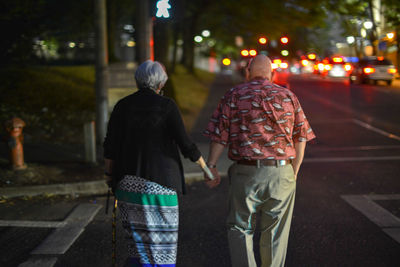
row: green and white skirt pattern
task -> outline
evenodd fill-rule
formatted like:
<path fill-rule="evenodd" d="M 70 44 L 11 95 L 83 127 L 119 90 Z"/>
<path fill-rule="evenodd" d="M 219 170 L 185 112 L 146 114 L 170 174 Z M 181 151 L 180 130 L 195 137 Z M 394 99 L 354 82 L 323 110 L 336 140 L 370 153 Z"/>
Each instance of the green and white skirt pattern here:
<path fill-rule="evenodd" d="M 127 266 L 141 266 L 148 267 L 152 266 L 169 267 L 173 267 L 176 263 L 178 234 L 179 216 L 178 199 L 176 191 L 139 177 L 126 175 L 120 182 L 115 193 L 118 203 L 122 224 L 129 239 L 128 249 L 129 255 Z"/>

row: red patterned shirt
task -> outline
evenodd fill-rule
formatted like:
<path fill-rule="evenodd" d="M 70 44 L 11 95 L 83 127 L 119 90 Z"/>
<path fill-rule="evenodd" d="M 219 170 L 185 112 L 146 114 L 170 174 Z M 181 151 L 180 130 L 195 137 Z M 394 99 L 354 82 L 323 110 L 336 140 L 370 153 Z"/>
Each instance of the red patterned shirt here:
<path fill-rule="evenodd" d="M 297 98 L 289 89 L 276 85 L 265 79 L 253 79 L 253 80 L 239 85 L 231 89 L 222 97 L 217 108 L 214 112 L 206 129 L 204 135 L 210 137 L 212 141 L 219 143 L 225 146 L 229 145 L 229 158 L 236 161 L 243 159 L 249 160 L 264 159 L 294 159 L 296 155 L 294 143 L 309 141 L 315 137 Z"/>

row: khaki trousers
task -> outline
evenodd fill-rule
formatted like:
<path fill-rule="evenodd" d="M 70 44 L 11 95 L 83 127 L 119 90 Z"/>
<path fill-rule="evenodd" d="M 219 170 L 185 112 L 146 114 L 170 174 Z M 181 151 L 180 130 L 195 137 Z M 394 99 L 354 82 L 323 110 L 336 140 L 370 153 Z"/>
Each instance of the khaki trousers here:
<path fill-rule="evenodd" d="M 228 172 L 230 185 L 229 188 L 229 213 L 227 221 L 228 229 L 228 239 L 232 265 L 234 267 L 257 267 L 253 249 L 253 236 L 256 226 L 256 216 L 261 215 L 259 228 L 261 232 L 260 243 L 260 252 L 262 267 L 272 266 L 273 267 L 284 266 L 286 255 L 289 233 L 293 210 L 295 197 L 296 183 L 293 169 L 291 165 L 279 166 L 262 166 L 258 169 L 256 166 L 240 165 L 235 163 L 230 167 Z"/>

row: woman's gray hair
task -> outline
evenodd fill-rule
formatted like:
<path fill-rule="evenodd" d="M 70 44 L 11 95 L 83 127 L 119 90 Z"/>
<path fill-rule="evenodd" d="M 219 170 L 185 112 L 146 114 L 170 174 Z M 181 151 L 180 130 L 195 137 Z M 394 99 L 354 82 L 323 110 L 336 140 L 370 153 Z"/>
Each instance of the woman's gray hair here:
<path fill-rule="evenodd" d="M 139 65 L 135 73 L 135 77 L 137 85 L 139 89 L 147 88 L 155 91 L 159 88 L 164 86 L 168 78 L 163 66 L 159 62 L 155 61 L 148 60 Z"/>

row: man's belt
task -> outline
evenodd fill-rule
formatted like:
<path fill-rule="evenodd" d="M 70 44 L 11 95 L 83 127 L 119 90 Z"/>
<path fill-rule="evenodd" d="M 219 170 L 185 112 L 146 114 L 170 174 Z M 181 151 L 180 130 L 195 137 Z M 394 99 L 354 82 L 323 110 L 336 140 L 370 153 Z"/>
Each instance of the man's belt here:
<path fill-rule="evenodd" d="M 237 163 L 240 164 L 244 165 L 259 166 L 257 167 L 264 166 L 282 166 L 287 165 L 292 163 L 292 160 L 274 160 L 266 159 L 263 159 L 259 160 L 238 160 Z"/>

